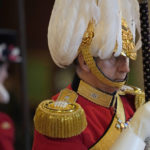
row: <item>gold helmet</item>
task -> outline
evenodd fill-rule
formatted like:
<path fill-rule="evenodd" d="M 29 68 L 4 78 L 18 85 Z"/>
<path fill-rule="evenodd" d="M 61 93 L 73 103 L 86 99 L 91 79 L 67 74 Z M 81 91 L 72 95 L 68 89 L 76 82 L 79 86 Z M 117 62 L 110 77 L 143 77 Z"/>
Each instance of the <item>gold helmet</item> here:
<path fill-rule="evenodd" d="M 129 57 L 132 59 L 136 59 L 136 51 L 140 48 L 141 44 L 140 36 L 135 44 L 136 29 L 140 33 L 139 8 L 137 0 L 89 0 L 61 0 L 63 1 L 56 0 L 54 6 L 51 17 L 48 30 L 48 39 L 49 49 L 52 57 L 55 63 L 60 67 L 65 67 L 69 65 L 73 62 L 80 52 L 82 52 L 85 61 L 91 70 L 91 71 L 98 79 L 107 84 L 114 87 L 121 87 L 125 81 L 115 82 L 107 78 L 104 74 L 100 72 L 95 63 L 93 57 L 98 57 L 101 59 L 106 59 L 112 56 L 113 53 L 115 57 L 122 55 Z"/>

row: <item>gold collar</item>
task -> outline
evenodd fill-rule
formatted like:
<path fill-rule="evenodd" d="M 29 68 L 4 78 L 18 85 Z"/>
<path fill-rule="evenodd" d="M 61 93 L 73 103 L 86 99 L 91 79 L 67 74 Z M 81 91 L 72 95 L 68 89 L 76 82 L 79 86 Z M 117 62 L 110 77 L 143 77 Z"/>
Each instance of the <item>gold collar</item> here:
<path fill-rule="evenodd" d="M 114 106 L 116 100 L 115 97 L 114 99 L 115 95 L 110 95 L 112 94 L 105 93 L 94 88 L 88 84 L 81 80 L 79 84 L 79 86 L 77 92 L 77 93 L 86 98 L 90 101 L 96 104 L 109 108 L 111 105 Z"/>

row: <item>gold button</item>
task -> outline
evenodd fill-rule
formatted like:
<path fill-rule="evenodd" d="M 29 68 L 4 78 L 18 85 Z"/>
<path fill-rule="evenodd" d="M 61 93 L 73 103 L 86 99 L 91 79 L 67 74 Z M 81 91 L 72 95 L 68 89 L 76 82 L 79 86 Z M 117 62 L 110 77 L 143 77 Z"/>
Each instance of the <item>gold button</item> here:
<path fill-rule="evenodd" d="M 11 128 L 11 126 L 9 122 L 6 121 L 1 124 L 1 128 L 6 130 Z"/>

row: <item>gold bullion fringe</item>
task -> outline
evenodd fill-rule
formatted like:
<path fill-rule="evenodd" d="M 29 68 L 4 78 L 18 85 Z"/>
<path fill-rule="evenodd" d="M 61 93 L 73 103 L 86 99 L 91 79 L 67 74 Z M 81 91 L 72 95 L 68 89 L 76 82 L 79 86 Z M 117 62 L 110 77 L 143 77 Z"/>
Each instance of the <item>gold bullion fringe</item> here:
<path fill-rule="evenodd" d="M 34 119 L 35 129 L 40 133 L 46 136 L 54 138 L 67 138 L 78 135 L 86 128 L 87 124 L 86 117 L 84 111 L 79 104 L 75 103 L 74 104 L 76 109 L 73 111 L 62 111 L 62 113 L 60 109 L 60 111 L 51 110 L 51 108 L 48 109 L 45 107 L 48 103 L 55 102 L 51 100 L 46 100 L 40 103 L 38 107 L 35 114 Z"/>

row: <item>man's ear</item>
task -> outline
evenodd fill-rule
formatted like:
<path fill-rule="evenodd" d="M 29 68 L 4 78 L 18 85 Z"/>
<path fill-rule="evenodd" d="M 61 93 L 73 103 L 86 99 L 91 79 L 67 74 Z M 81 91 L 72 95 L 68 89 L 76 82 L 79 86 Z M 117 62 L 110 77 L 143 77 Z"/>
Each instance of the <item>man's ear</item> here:
<path fill-rule="evenodd" d="M 90 70 L 86 63 L 85 62 L 82 54 L 80 53 L 78 56 L 78 62 L 81 69 L 86 72 L 90 72 Z"/>

